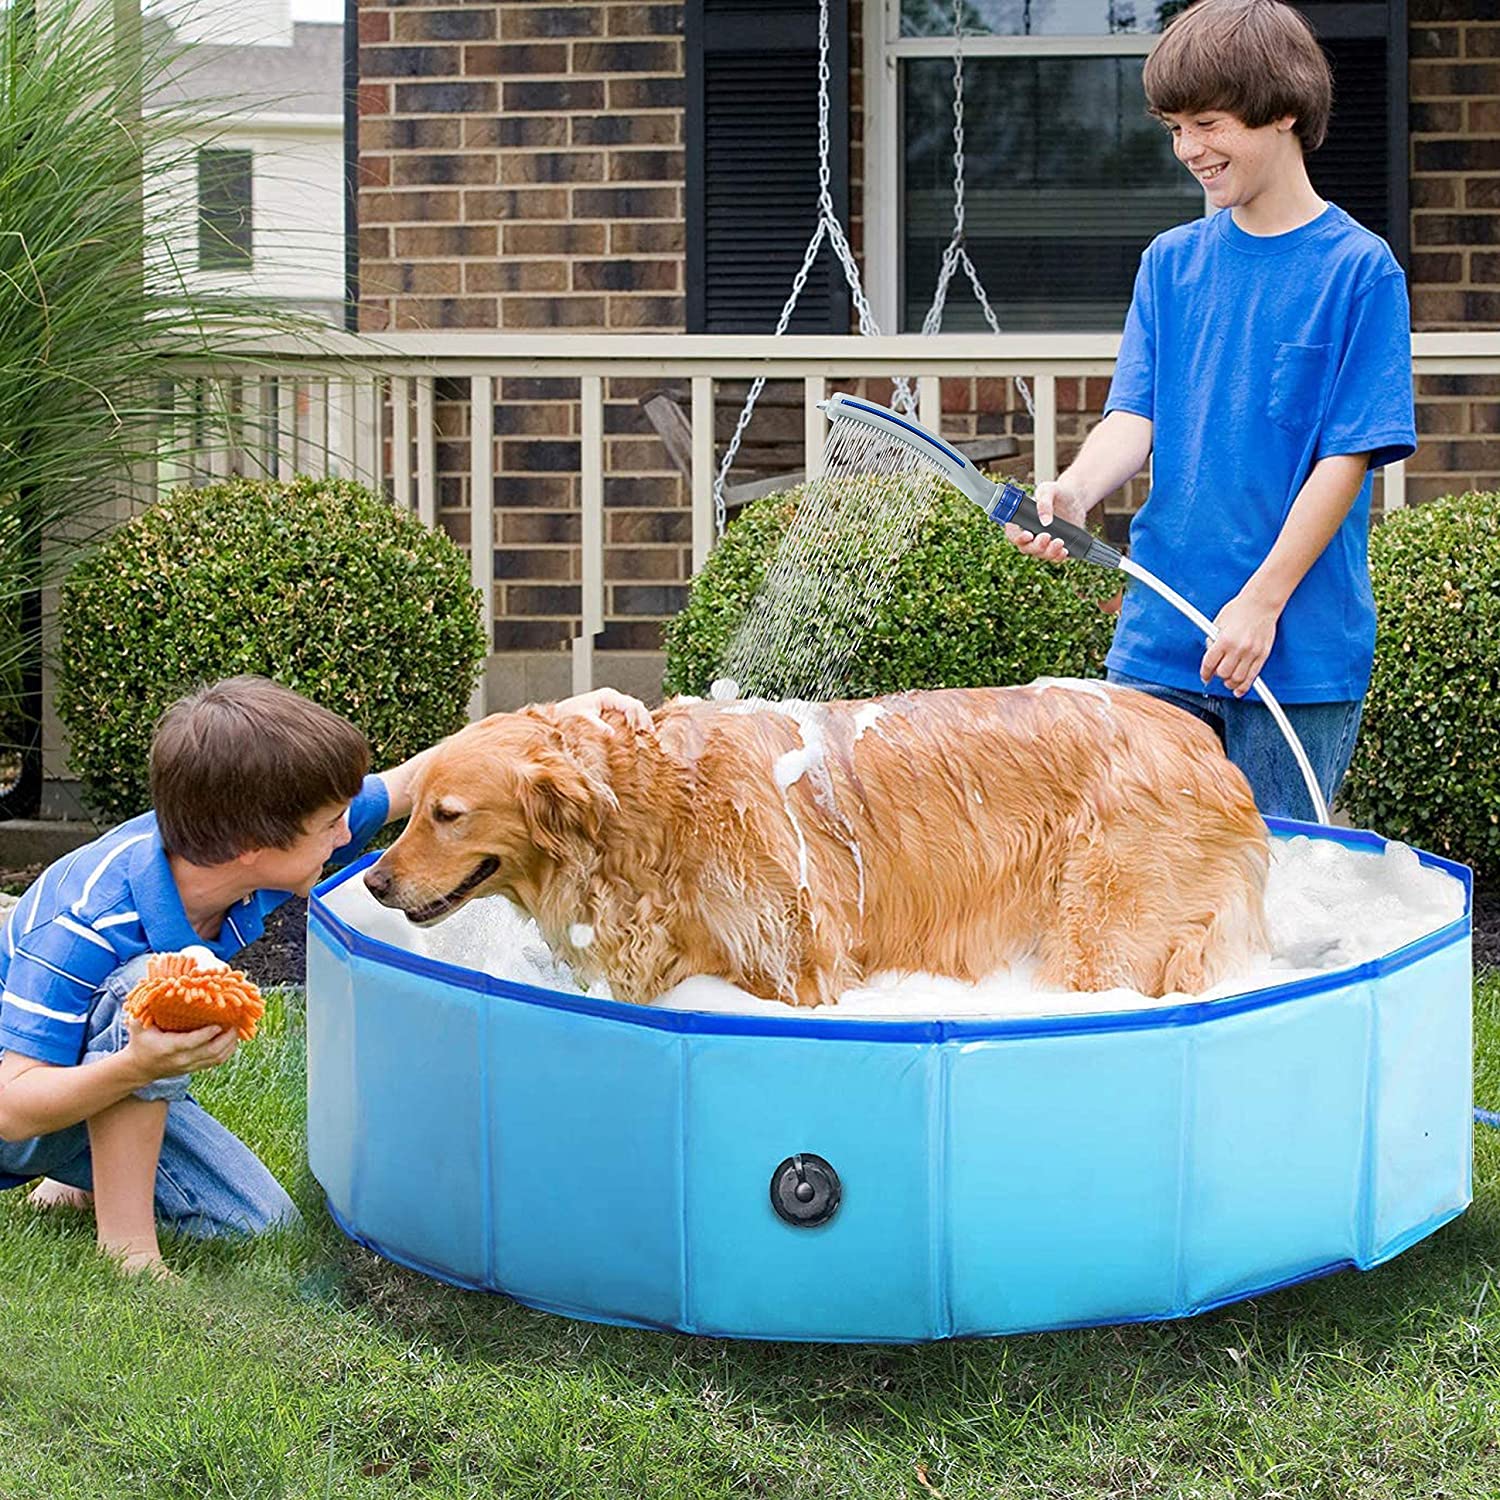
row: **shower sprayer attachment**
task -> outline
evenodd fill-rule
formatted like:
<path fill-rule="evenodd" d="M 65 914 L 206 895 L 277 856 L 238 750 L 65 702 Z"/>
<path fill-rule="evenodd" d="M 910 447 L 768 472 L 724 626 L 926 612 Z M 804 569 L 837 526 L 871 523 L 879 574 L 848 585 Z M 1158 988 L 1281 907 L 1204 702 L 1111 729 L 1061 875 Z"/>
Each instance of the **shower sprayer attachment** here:
<path fill-rule="evenodd" d="M 846 394 L 837 394 L 819 405 L 831 422 L 844 421 L 858 423 L 916 451 L 999 524 L 1013 523 L 1034 534 L 1044 531 L 1062 543 L 1071 558 L 1115 569 L 1121 565 L 1121 553 L 1082 528 L 1058 517 L 1043 525 L 1036 510 L 1034 498 L 1012 481 L 994 482 L 981 473 L 970 460 L 925 428 L 885 408 Z"/>

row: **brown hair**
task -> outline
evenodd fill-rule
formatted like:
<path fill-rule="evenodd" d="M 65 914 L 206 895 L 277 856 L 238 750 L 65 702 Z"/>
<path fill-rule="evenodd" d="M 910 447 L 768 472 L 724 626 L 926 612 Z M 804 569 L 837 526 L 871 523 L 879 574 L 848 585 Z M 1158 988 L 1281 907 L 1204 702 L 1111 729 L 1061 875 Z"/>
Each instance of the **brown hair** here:
<path fill-rule="evenodd" d="M 156 726 L 150 753 L 151 792 L 164 849 L 199 865 L 223 863 L 257 848 L 288 848 L 305 833 L 305 820 L 319 809 L 357 795 L 369 765 L 369 747 L 363 734 L 345 719 L 293 691 L 265 678 L 247 675 L 219 681 L 175 701 Z"/>
<path fill-rule="evenodd" d="M 1210 109 L 1227 111 L 1253 129 L 1292 115 L 1304 153 L 1316 150 L 1324 140 L 1332 103 L 1332 80 L 1327 60 L 1307 19 L 1280 0 L 1200 0 L 1178 15 L 1169 25 L 1146 62 L 1143 79 L 1150 112 L 1157 116 Z"/>

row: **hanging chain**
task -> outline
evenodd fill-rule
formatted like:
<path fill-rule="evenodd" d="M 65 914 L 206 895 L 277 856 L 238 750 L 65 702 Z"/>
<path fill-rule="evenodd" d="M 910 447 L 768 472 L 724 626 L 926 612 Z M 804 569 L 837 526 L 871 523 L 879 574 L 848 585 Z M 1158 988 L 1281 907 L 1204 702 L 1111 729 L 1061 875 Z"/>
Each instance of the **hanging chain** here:
<path fill-rule="evenodd" d="M 784 335 L 826 235 L 846 279 L 856 311 L 859 331 L 862 336 L 877 336 L 880 331 L 862 287 L 858 267 L 834 207 L 831 189 L 831 165 L 829 31 L 829 0 L 819 0 L 818 120 L 819 140 L 819 169 L 818 222 L 775 328 L 774 336 Z M 765 376 L 757 376 L 752 382 L 729 445 L 715 477 L 713 489 L 715 536 L 722 537 L 726 526 L 725 484 L 765 383 Z M 909 411 L 915 411 L 915 399 L 905 379 L 895 380 L 896 399 Z"/>
<path fill-rule="evenodd" d="M 963 49 L 963 0 L 954 0 L 954 120 L 952 133 L 954 144 L 954 226 L 951 238 L 943 254 L 933 300 L 923 321 L 922 334 L 936 334 L 941 327 L 949 285 L 956 270 L 962 265 L 983 315 L 992 333 L 1001 333 L 999 322 L 966 247 L 964 54 Z M 1035 414 L 1033 396 L 1024 377 L 1016 376 L 1013 381 L 1034 424 Z"/>

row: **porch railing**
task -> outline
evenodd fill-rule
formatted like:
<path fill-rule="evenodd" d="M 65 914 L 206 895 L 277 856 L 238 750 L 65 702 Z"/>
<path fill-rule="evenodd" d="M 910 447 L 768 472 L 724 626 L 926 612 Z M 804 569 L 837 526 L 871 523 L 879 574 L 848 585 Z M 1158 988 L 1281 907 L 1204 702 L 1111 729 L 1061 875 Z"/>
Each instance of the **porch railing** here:
<path fill-rule="evenodd" d="M 389 489 L 395 501 L 432 526 L 438 519 L 437 392 L 468 389 L 468 493 L 479 497 L 494 493 L 497 382 L 513 376 L 577 382 L 580 413 L 581 627 L 571 646 L 574 690 L 592 686 L 594 638 L 604 627 L 605 382 L 614 376 L 686 383 L 690 391 L 692 560 L 696 572 L 714 543 L 714 386 L 760 376 L 802 382 L 804 458 L 809 477 L 821 469 L 826 422 L 817 407 L 834 380 L 904 375 L 917 383 L 920 421 L 939 428 L 942 378 L 1027 378 L 1035 407 L 1033 472 L 1040 481 L 1057 475 L 1057 381 L 1111 374 L 1119 342 L 1117 335 L 966 335 L 861 337 L 404 333 L 356 336 L 331 332 L 314 340 L 278 337 L 236 345 L 232 355 L 184 370 L 176 407 L 182 418 L 159 464 L 154 487 L 229 473 L 332 473 Z M 1417 375 L 1500 375 L 1500 331 L 1416 334 L 1413 366 Z M 493 640 L 494 505 L 471 507 L 470 551 L 474 582 L 484 600 L 486 639 Z M 1405 464 L 1383 471 L 1383 507 L 1397 509 L 1407 500 Z"/>

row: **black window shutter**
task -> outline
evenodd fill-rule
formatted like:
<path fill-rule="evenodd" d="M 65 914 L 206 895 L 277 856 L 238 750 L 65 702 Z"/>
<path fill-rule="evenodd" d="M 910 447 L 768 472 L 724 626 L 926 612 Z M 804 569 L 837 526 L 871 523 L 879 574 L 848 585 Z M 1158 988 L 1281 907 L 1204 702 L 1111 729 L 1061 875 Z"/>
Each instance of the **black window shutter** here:
<path fill-rule="evenodd" d="M 687 327 L 689 332 L 772 333 L 817 223 L 819 180 L 818 139 L 818 8 L 816 0 L 688 0 L 685 18 L 687 85 L 686 132 Z M 847 234 L 849 225 L 849 112 L 847 0 L 830 0 L 830 185 L 835 209 Z M 795 333 L 849 332 L 850 302 L 844 278 L 825 236 L 787 331 Z"/>
<path fill-rule="evenodd" d="M 1314 26 L 1333 71 L 1334 109 L 1324 146 L 1308 158 L 1309 174 L 1315 188 L 1366 227 L 1385 238 L 1404 266 L 1409 249 L 1406 0 L 1346 0 L 1342 3 L 1306 0 L 1298 6 Z"/>

